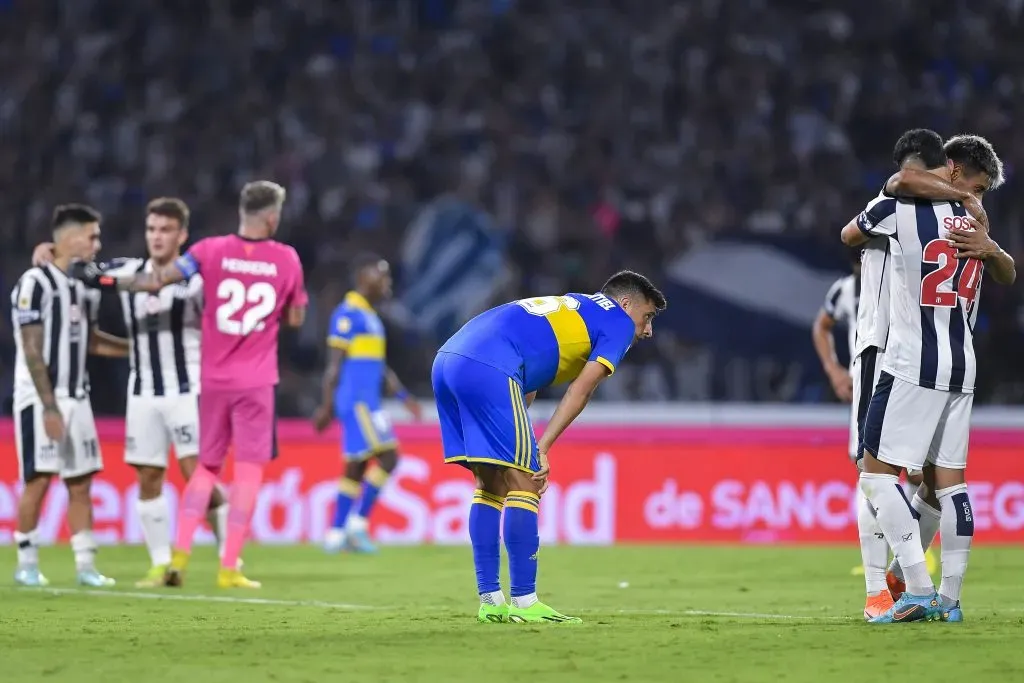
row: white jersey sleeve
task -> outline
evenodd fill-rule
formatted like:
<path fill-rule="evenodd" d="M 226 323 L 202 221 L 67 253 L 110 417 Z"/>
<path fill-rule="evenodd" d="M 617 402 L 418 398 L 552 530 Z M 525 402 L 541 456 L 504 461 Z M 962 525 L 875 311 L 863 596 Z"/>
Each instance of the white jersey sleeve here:
<path fill-rule="evenodd" d="M 882 193 L 868 204 L 858 217 L 857 222 L 858 227 L 869 237 L 889 237 L 894 235 L 897 229 L 896 216 L 897 200 Z"/>

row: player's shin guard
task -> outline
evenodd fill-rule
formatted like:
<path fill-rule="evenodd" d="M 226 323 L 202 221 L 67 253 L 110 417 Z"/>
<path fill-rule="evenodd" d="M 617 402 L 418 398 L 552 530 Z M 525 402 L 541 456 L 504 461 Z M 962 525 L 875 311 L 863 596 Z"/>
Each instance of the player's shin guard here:
<path fill-rule="evenodd" d="M 917 516 L 921 533 L 920 537 L 923 549 L 927 550 L 931 545 L 940 527 L 940 521 L 941 513 L 919 496 L 915 495 L 912 501 L 911 506 Z M 903 570 L 895 557 L 887 570 L 900 579 L 904 579 Z"/>
<path fill-rule="evenodd" d="M 469 532 L 472 546 L 478 591 L 482 602 L 493 604 L 504 603 L 504 596 L 498 601 L 498 596 L 502 595 L 499 581 L 501 533 L 501 520 L 504 501 L 499 497 L 479 489 L 474 492 L 469 518 Z"/>
<path fill-rule="evenodd" d="M 98 547 L 91 531 L 87 529 L 79 532 L 73 535 L 70 540 L 75 559 L 76 569 L 80 572 L 94 569 L 95 565 L 95 557 Z"/>
<path fill-rule="evenodd" d="M 886 539 L 904 570 L 909 594 L 920 596 L 931 596 L 934 592 L 934 586 L 928 573 L 924 553 L 920 539 L 920 528 L 915 515 L 896 476 L 863 472 L 860 476 L 860 487 L 877 513 L 877 521 Z"/>
<path fill-rule="evenodd" d="M 169 507 L 166 497 L 162 494 L 155 498 L 148 500 L 136 499 L 136 510 L 140 523 L 144 540 L 151 559 L 151 566 L 164 566 L 169 564 L 171 559 L 171 532 Z"/>
<path fill-rule="evenodd" d="M 870 504 L 863 491 L 859 491 L 858 500 L 858 513 L 857 520 L 867 595 L 874 595 L 887 589 L 885 576 L 888 557 L 888 545 L 877 521 L 874 509 Z"/>
<path fill-rule="evenodd" d="M 959 602 L 963 580 L 967 567 L 974 531 L 973 512 L 965 483 L 936 491 L 941 507 L 941 520 L 940 525 L 942 537 L 941 560 L 942 577 L 939 591 L 944 605 L 952 606 Z"/>
<path fill-rule="evenodd" d="M 15 531 L 13 536 L 17 549 L 17 558 L 19 567 L 37 567 L 39 562 L 38 547 L 38 534 L 36 529 L 26 533 Z"/>
<path fill-rule="evenodd" d="M 529 608 L 536 600 L 537 555 L 539 550 L 539 528 L 538 524 L 539 504 L 539 496 L 535 493 L 523 491 L 510 491 L 505 500 L 504 533 L 504 540 L 509 559 L 510 581 L 510 593 L 514 607 Z"/>
<path fill-rule="evenodd" d="M 337 529 L 344 529 L 355 499 L 360 495 L 360 482 L 347 478 L 342 478 L 339 483 L 332 528 Z"/>
<path fill-rule="evenodd" d="M 201 463 L 199 463 L 186 485 L 179 510 L 176 536 L 174 545 L 176 550 L 186 554 L 190 552 L 196 530 L 206 515 L 212 493 L 217 481 L 216 475 Z"/>
<path fill-rule="evenodd" d="M 368 519 L 377 500 L 381 490 L 386 483 L 389 477 L 389 473 L 380 467 L 374 467 L 368 471 L 364 478 L 362 483 L 360 499 L 356 511 L 356 515 L 363 519 Z"/>
<path fill-rule="evenodd" d="M 236 570 L 251 518 L 255 508 L 265 469 L 263 464 L 244 461 L 237 461 L 235 467 L 234 479 L 229 494 L 229 507 L 227 532 L 221 564 L 224 569 Z"/>

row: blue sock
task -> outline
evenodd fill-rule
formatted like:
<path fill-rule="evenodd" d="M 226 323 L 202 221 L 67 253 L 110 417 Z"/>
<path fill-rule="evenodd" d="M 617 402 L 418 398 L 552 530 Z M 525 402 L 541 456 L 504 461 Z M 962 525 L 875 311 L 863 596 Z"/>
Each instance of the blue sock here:
<path fill-rule="evenodd" d="M 352 479 L 344 478 L 339 483 L 339 490 L 336 499 L 336 505 L 332 527 L 336 529 L 344 529 L 346 524 L 347 519 L 355 499 L 360 494 L 360 483 Z"/>
<path fill-rule="evenodd" d="M 357 509 L 357 514 L 361 517 L 368 519 L 377 500 L 380 492 L 389 477 L 389 473 L 378 466 L 367 472 L 363 480 L 360 500 Z"/>
<path fill-rule="evenodd" d="M 502 501 L 496 496 L 478 489 L 474 493 L 469 519 L 469 528 L 477 580 L 478 594 L 482 595 L 500 591 L 499 573 L 500 561 Z"/>
<path fill-rule="evenodd" d="M 510 596 L 514 598 L 530 595 L 536 593 L 537 563 L 537 554 L 539 550 L 539 532 L 538 527 L 539 497 L 534 493 L 522 491 L 510 491 L 505 501 L 504 540 L 509 559 L 510 579 Z"/>

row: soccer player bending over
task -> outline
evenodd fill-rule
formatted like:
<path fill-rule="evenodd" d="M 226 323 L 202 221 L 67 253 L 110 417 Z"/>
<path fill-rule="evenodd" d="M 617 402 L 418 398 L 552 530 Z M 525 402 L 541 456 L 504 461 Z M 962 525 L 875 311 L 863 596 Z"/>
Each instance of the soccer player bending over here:
<path fill-rule="evenodd" d="M 285 189 L 269 181 L 247 183 L 240 196 L 240 223 L 237 234 L 202 239 L 167 267 L 129 275 L 112 276 L 121 290 L 159 292 L 163 287 L 202 274 L 204 306 L 201 328 L 202 343 L 201 370 L 202 393 L 199 399 L 199 462 L 183 493 L 171 562 L 164 579 L 165 585 L 180 586 L 196 530 L 204 517 L 232 440 L 235 454 L 234 480 L 230 489 L 227 531 L 218 579 L 218 586 L 256 588 L 261 584 L 246 578 L 238 568 L 238 561 L 263 477 L 264 469 L 272 457 L 274 442 L 274 393 L 278 378 L 278 334 L 282 321 L 289 327 L 301 326 L 307 303 L 301 264 L 294 249 L 273 239 L 280 221 Z"/>
<path fill-rule="evenodd" d="M 357 289 L 350 291 L 332 315 L 327 340 L 329 357 L 323 380 L 321 404 L 314 417 L 314 427 L 321 432 L 336 415 L 343 426 L 343 453 L 346 465 L 337 496 L 334 520 L 325 540 L 325 550 L 336 553 L 343 548 L 364 553 L 376 551 L 368 536 L 368 519 L 382 487 L 398 464 L 398 445 L 389 419 L 381 404 L 383 389 L 403 401 L 414 418 L 419 419 L 422 413 L 418 402 L 405 389 L 394 372 L 386 364 L 385 328 L 374 308 L 392 295 L 392 280 L 388 263 L 374 254 L 363 254 L 353 262 Z M 370 459 L 376 459 L 376 467 L 367 471 Z M 355 503 L 355 514 L 350 514 Z"/>
<path fill-rule="evenodd" d="M 850 247 L 876 236 L 890 237 L 892 267 L 889 337 L 880 376 L 866 416 L 863 438 L 864 469 L 859 482 L 903 571 L 907 589 L 890 609 L 871 622 L 887 623 L 940 618 L 945 621 L 962 621 L 960 595 L 974 530 L 973 514 L 964 478 L 976 368 L 972 331 L 977 317 L 982 275 L 986 267 L 998 283 L 1009 284 L 1015 280 L 1014 260 L 989 237 L 987 226 L 968 216 L 962 201 L 889 200 L 873 203 L 857 223 L 843 228 L 842 239 Z M 954 167 L 935 169 L 934 173 L 971 189 L 977 197 L 1003 183 L 1002 165 L 988 141 L 976 136 L 957 136 L 946 143 L 945 150 Z M 937 593 L 926 568 L 924 549 L 933 539 L 935 528 L 925 529 L 897 483 L 901 468 L 912 470 L 924 468 L 926 485 L 941 509 L 937 525 L 942 533 L 942 582 Z"/>
<path fill-rule="evenodd" d="M 539 545 L 538 516 L 540 498 L 549 484 L 549 452 L 557 439 L 581 412 L 602 380 L 611 375 L 635 341 L 653 336 L 652 319 L 667 306 L 664 295 L 645 277 L 627 270 L 613 275 L 598 293 L 528 298 L 498 306 L 473 318 L 440 348 L 432 367 L 432 383 L 438 410 L 445 462 L 464 466 L 475 474 L 476 487 L 468 521 L 480 602 L 478 620 L 482 622 L 580 622 L 579 618 L 563 615 L 538 600 L 536 590 Z M 538 442 L 527 411 L 539 388 L 572 381 Z M 509 559 L 511 605 L 507 604 L 499 583 L 500 539 L 503 535 Z"/>

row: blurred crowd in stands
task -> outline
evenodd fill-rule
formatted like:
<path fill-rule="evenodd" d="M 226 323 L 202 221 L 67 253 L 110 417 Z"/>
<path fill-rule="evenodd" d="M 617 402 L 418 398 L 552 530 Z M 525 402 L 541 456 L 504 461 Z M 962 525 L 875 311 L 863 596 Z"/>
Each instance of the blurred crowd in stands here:
<path fill-rule="evenodd" d="M 468 220 L 484 239 L 461 255 L 492 256 L 486 288 L 473 279 L 472 309 L 530 294 L 595 290 L 611 270 L 628 265 L 661 280 L 665 264 L 690 248 L 729 233 L 794 233 L 835 255 L 839 229 L 865 205 L 892 171 L 891 145 L 906 127 L 930 127 L 945 135 L 974 131 L 990 139 L 1007 165 L 1008 185 L 986 199 L 996 239 L 1019 259 L 1024 258 L 1024 128 L 1024 65 L 1022 0 L 938 0 L 928 3 L 928 22 L 916 0 L 839 0 L 811 5 L 790 0 L 331 0 L 0 0 L 0 282 L 7 291 L 26 266 L 32 246 L 48 237 L 48 216 L 54 203 L 85 200 L 104 212 L 104 256 L 143 254 L 143 206 L 152 195 L 180 195 L 193 208 L 192 238 L 235 230 L 237 192 L 244 181 L 267 177 L 288 186 L 289 195 L 281 238 L 297 246 L 306 268 L 312 308 L 306 328 L 288 338 L 281 390 L 282 412 L 307 415 L 315 404 L 325 322 L 348 286 L 346 262 L 357 251 L 374 250 L 394 263 L 397 300 L 385 309 L 391 363 L 413 389 L 429 392 L 429 364 L 439 339 L 467 313 L 456 271 L 442 274 L 410 304 L 411 273 L 437 255 L 423 240 L 454 241 Z M 818 392 L 784 392 L 788 367 L 772 367 L 770 359 L 729 359 L 753 378 L 749 392 L 699 388 L 700 364 L 723 362 L 678 330 L 635 352 L 605 398 L 828 400 L 827 381 L 805 368 Z M 1024 402 L 1024 310 L 1019 292 L 986 284 L 981 340 L 984 401 Z M 93 372 L 94 397 L 99 411 L 116 412 L 124 385 Z M 446 231 L 410 233 L 418 221 L 437 221 L 439 201 L 460 206 Z M 12 342 L 7 311 L 0 320 L 4 390 L 9 393 Z M 442 316 L 422 301 L 449 300 Z"/>

